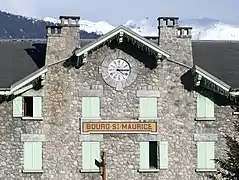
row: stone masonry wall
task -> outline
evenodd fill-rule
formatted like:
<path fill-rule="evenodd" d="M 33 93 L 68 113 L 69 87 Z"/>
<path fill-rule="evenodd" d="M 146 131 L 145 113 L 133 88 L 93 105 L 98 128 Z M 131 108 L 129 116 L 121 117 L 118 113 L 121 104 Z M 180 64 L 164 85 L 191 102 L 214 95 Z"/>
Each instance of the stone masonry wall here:
<path fill-rule="evenodd" d="M 81 98 L 78 93 L 82 90 L 99 89 L 103 90 L 103 95 L 100 99 L 101 111 L 101 117 L 104 121 L 108 119 L 121 120 L 136 120 L 139 115 L 139 98 L 135 96 L 138 89 L 160 90 L 158 101 L 159 133 L 160 140 L 166 140 L 169 144 L 169 169 L 161 170 L 157 173 L 139 173 L 139 143 L 138 139 L 143 137 L 148 138 L 146 134 L 104 134 L 101 148 L 107 151 L 107 180 L 157 180 L 161 179 L 168 180 L 205 180 L 207 174 L 195 172 L 196 166 L 196 143 L 193 138 L 194 133 L 205 132 L 210 132 L 219 134 L 216 156 L 223 155 L 221 150 L 224 146 L 222 135 L 233 130 L 232 121 L 237 117 L 232 115 L 232 110 L 228 105 L 222 106 L 215 105 L 215 112 L 216 120 L 212 122 L 198 122 L 194 120 L 196 116 L 196 97 L 194 92 L 187 90 L 187 84 L 190 80 L 184 73 L 188 74 L 189 68 L 180 65 L 166 60 L 160 62 L 156 69 L 150 70 L 143 62 L 136 59 L 138 75 L 134 83 L 127 87 L 122 91 L 116 91 L 104 82 L 99 71 L 103 59 L 118 54 L 125 59 L 130 58 L 129 52 L 107 46 L 103 46 L 88 57 L 87 63 L 78 69 L 72 67 L 68 67 L 62 62 L 49 67 L 46 77 L 46 82 L 44 87 L 43 110 L 43 121 L 24 121 L 19 118 L 12 118 L 12 100 L 0 102 L 0 179 L 15 180 L 29 179 L 34 180 L 74 180 L 78 179 L 85 180 L 101 180 L 100 173 L 81 173 L 82 163 L 81 155 L 82 151 L 82 142 L 79 141 L 81 109 Z M 43 173 L 36 173 L 26 174 L 22 173 L 23 159 L 23 144 L 20 140 L 22 134 L 26 133 L 45 134 L 46 140 L 43 144 Z M 166 30 L 161 36 L 161 47 L 173 55 L 172 59 L 191 66 L 192 60 L 190 39 L 182 39 L 174 37 L 174 32 Z M 47 62 L 49 64 L 66 58 L 75 45 L 75 41 L 66 40 L 71 33 L 66 30 L 63 38 L 52 37 L 48 39 Z M 144 62 L 153 60 L 145 57 Z"/>
<path fill-rule="evenodd" d="M 116 49 L 112 50 L 106 46 L 104 46 L 89 57 L 87 63 L 79 69 L 71 68 L 64 68 L 62 64 L 56 65 L 49 70 L 47 76 L 47 83 L 45 87 L 45 103 L 44 132 L 47 136 L 48 140 L 45 150 L 45 171 L 43 176 L 48 179 L 100 179 L 99 173 L 80 173 L 81 165 L 81 144 L 78 139 L 79 129 L 79 119 L 81 116 L 81 97 L 78 96 L 80 90 L 85 89 L 90 89 L 103 88 L 103 97 L 101 97 L 101 119 L 137 119 L 139 112 L 139 100 L 136 96 L 136 89 L 159 89 L 161 94 L 158 100 L 159 132 L 161 140 L 165 140 L 169 142 L 169 170 L 162 170 L 158 173 L 138 173 L 139 163 L 139 143 L 136 138 L 141 135 L 127 134 L 112 134 L 104 135 L 103 142 L 101 142 L 101 148 L 106 150 L 107 154 L 108 170 L 108 179 L 164 179 L 178 179 L 186 180 L 199 179 L 195 171 L 196 167 L 196 144 L 193 139 L 193 135 L 195 132 L 196 99 L 194 93 L 187 91 L 179 78 L 189 70 L 186 68 L 168 61 L 164 61 L 158 65 L 157 69 L 151 70 L 145 67 L 143 63 L 136 60 L 138 64 L 139 73 L 136 81 L 122 91 L 116 91 L 110 87 L 103 81 L 99 72 L 99 66 L 104 58 L 120 50 Z M 120 51 L 121 56 L 127 59 L 129 55 L 125 52 Z M 226 117 L 231 117 L 227 113 Z"/>
<path fill-rule="evenodd" d="M 23 167 L 23 147 L 24 143 L 21 140 L 21 134 L 41 134 L 41 121 L 22 120 L 21 118 L 13 118 L 12 116 L 13 112 L 12 107 L 12 99 L 8 99 L 0 102 L 0 153 L 0 180 L 19 180 L 26 179 L 24 180 L 37 179 L 43 179 L 42 174 L 26 174 L 22 173 Z"/>

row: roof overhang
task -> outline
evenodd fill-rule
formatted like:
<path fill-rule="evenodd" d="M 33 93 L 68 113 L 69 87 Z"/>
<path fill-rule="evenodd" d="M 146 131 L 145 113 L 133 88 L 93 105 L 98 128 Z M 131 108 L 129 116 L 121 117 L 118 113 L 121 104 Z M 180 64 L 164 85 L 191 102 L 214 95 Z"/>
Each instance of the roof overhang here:
<path fill-rule="evenodd" d="M 32 86 L 34 85 L 30 84 L 38 78 L 44 75 L 47 71 L 47 67 L 45 65 L 44 67 L 36 71 L 19 81 L 13 84 L 10 88 L 2 90 L 0 88 L 0 95 L 7 96 L 12 95 L 18 93 L 24 92 L 34 87 Z"/>
<path fill-rule="evenodd" d="M 222 81 L 209 73 L 201 68 L 195 65 L 194 65 L 192 69 L 192 70 L 194 77 L 194 87 L 201 86 L 208 89 L 225 96 L 230 96 L 231 87 L 227 84 Z"/>
<path fill-rule="evenodd" d="M 89 53 L 89 52 L 93 51 L 99 47 L 103 44 L 110 42 L 114 39 L 117 38 L 118 42 L 121 43 L 126 40 L 130 40 L 133 44 L 135 44 L 140 48 L 146 50 L 148 53 L 153 54 L 159 58 L 161 59 L 169 58 L 170 56 L 171 55 L 167 52 L 159 48 L 159 46 L 151 41 L 143 37 L 131 30 L 123 26 L 120 26 L 111 31 L 85 46 L 81 48 L 79 48 L 74 51 L 75 55 L 79 57 L 83 57 L 83 62 L 85 62 L 87 61 L 87 57 Z"/>

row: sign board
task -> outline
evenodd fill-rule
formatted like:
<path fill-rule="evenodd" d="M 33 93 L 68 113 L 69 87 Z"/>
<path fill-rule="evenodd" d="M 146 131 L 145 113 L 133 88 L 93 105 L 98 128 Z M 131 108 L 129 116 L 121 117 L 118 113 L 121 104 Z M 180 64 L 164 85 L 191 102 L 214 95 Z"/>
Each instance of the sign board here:
<path fill-rule="evenodd" d="M 157 131 L 157 122 L 104 122 L 100 121 L 102 122 L 83 122 L 82 125 L 82 132 L 89 133 L 156 133 Z"/>

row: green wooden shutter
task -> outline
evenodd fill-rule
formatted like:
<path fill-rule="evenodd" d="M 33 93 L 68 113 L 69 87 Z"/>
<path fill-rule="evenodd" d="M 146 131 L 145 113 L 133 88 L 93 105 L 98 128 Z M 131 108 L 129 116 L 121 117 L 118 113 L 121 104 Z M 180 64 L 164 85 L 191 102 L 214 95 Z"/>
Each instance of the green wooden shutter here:
<path fill-rule="evenodd" d="M 198 94 L 197 97 L 197 117 L 206 117 L 206 101 L 205 97 L 200 94 Z"/>
<path fill-rule="evenodd" d="M 206 97 L 206 101 L 205 99 L 206 103 L 206 117 L 212 117 L 213 119 L 214 115 L 214 102 L 210 99 Z"/>
<path fill-rule="evenodd" d="M 23 111 L 23 101 L 22 97 L 19 96 L 13 99 L 13 117 L 22 117 Z"/>
<path fill-rule="evenodd" d="M 42 170 L 42 142 L 33 142 L 33 149 L 32 147 L 33 151 L 33 157 L 32 155 L 33 159 L 33 169 L 36 170 Z"/>
<path fill-rule="evenodd" d="M 215 143 L 213 142 L 206 142 L 206 168 L 209 169 L 214 169 L 215 167 L 215 160 L 214 162 L 215 156 Z"/>
<path fill-rule="evenodd" d="M 200 169 L 205 169 L 206 167 L 206 144 L 205 142 L 197 142 L 197 168 Z"/>
<path fill-rule="evenodd" d="M 24 142 L 24 170 L 28 170 L 35 171 L 33 170 L 37 171 L 42 170 L 42 142 Z"/>
<path fill-rule="evenodd" d="M 157 98 L 148 98 L 142 97 L 144 98 L 140 98 L 140 118 L 156 118 L 157 116 Z"/>
<path fill-rule="evenodd" d="M 82 117 L 85 118 L 99 118 L 100 116 L 100 98 L 98 97 L 83 97 L 82 100 Z"/>
<path fill-rule="evenodd" d="M 33 165 L 32 161 L 33 161 L 32 159 L 33 155 L 33 151 L 32 146 L 33 148 L 33 142 L 24 142 L 24 170 L 31 170 L 33 169 Z"/>
<path fill-rule="evenodd" d="M 101 161 L 100 156 L 100 143 L 98 142 L 90 142 L 90 153 L 91 151 L 90 158 L 90 163 L 91 161 L 90 165 L 90 169 L 93 170 L 99 170 L 99 168 L 100 167 L 96 166 L 95 161 L 96 159 L 99 163 Z"/>
<path fill-rule="evenodd" d="M 149 169 L 149 142 L 140 142 L 140 169 Z"/>
<path fill-rule="evenodd" d="M 87 118 L 90 117 L 90 113 L 91 115 L 90 111 L 91 105 L 90 106 L 91 102 L 91 99 L 88 97 L 82 97 L 82 116 L 83 118 Z"/>
<path fill-rule="evenodd" d="M 210 99 L 209 98 L 204 96 L 200 94 L 198 94 L 197 99 L 197 117 L 205 117 L 209 118 L 214 117 L 214 102 Z"/>
<path fill-rule="evenodd" d="M 168 169 L 168 142 L 166 141 L 161 141 L 159 144 L 159 148 L 160 164 L 160 169 Z"/>
<path fill-rule="evenodd" d="M 33 117 L 42 117 L 42 97 L 33 97 Z"/>
<path fill-rule="evenodd" d="M 89 142 L 82 142 L 82 168 L 86 170 L 89 170 L 91 166 L 90 165 L 90 156 L 91 152 L 90 150 L 90 146 Z"/>
<path fill-rule="evenodd" d="M 91 112 L 90 117 L 95 118 L 99 118 L 100 116 L 100 98 L 98 97 L 93 97 L 89 98 L 91 99 L 90 103 L 92 104 L 90 104 Z"/>
<path fill-rule="evenodd" d="M 197 168 L 200 169 L 214 169 L 215 167 L 215 161 L 214 163 L 215 155 L 215 143 L 213 142 L 197 142 Z"/>
<path fill-rule="evenodd" d="M 100 163 L 100 143 L 98 142 L 83 142 L 82 145 L 82 168 L 85 170 L 99 170 L 99 166 L 98 168 L 95 164 L 95 160 L 99 161 Z"/>

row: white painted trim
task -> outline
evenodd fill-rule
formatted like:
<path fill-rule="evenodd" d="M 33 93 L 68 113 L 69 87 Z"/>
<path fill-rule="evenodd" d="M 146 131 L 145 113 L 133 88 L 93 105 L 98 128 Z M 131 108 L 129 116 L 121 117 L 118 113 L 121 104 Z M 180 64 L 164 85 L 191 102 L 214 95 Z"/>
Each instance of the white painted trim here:
<path fill-rule="evenodd" d="M 36 170 L 29 170 L 25 169 L 21 171 L 24 173 L 43 173 L 44 171 L 43 170 L 39 170 L 35 169 Z"/>
<path fill-rule="evenodd" d="M 81 169 L 80 172 L 83 173 L 100 173 L 100 170 L 96 170 L 95 168 L 95 170 L 87 169 Z"/>
<path fill-rule="evenodd" d="M 0 91 L 0 95 L 5 95 L 10 94 L 10 91 Z"/>
<path fill-rule="evenodd" d="M 32 87 L 30 88 L 31 85 L 24 87 L 22 90 L 18 90 L 35 79 L 47 72 L 47 68 L 42 69 L 41 71 L 34 75 L 33 76 L 29 75 L 29 78 L 26 78 L 26 80 L 23 79 L 15 83 L 11 86 L 10 91 L 0 91 L 0 95 L 9 95 L 13 94 L 16 95 L 27 90 L 31 89 Z M 25 80 L 22 82 L 20 81 Z"/>
<path fill-rule="evenodd" d="M 32 88 L 33 88 L 33 84 L 31 84 L 29 85 L 24 87 L 14 92 L 13 94 L 16 95 L 20 94 Z"/>
<path fill-rule="evenodd" d="M 127 31 L 126 32 L 123 28 L 123 30 L 121 30 L 133 38 L 149 47 L 155 51 L 163 55 L 168 58 L 170 57 L 170 55 L 164 52 L 158 48 L 145 41 L 141 38 L 139 38 Z"/>
<path fill-rule="evenodd" d="M 199 70 L 198 70 L 196 66 L 196 73 L 200 74 L 202 76 L 212 82 L 226 91 L 228 91 L 229 93 L 230 88 L 229 87 L 225 87 L 225 86 L 219 83 L 210 77 L 205 74 Z M 213 78 L 218 79 L 216 77 Z"/>
<path fill-rule="evenodd" d="M 14 85 L 18 83 L 16 83 L 11 86 L 11 91 L 13 92 L 20 88 L 29 83 L 38 77 L 42 75 L 47 72 L 47 68 L 44 69 L 35 75 L 27 79 L 21 83 L 17 85 Z"/>
<path fill-rule="evenodd" d="M 232 112 L 232 115 L 239 115 L 239 112 L 235 111 L 236 112 Z"/>
<path fill-rule="evenodd" d="M 159 169 L 138 169 L 138 172 L 143 173 L 157 173 L 161 170 Z"/>
<path fill-rule="evenodd" d="M 30 117 L 24 116 L 23 115 L 22 120 L 35 120 L 42 121 L 43 119 L 43 117 Z"/>
<path fill-rule="evenodd" d="M 196 117 L 195 120 L 198 121 L 214 121 L 217 119 L 214 117 Z"/>
<path fill-rule="evenodd" d="M 140 38 L 136 36 L 128 30 L 125 30 L 124 27 L 120 26 L 114 33 L 113 31 L 115 30 L 112 30 L 112 32 L 109 32 L 109 35 L 105 35 L 105 37 L 98 41 L 97 41 L 90 46 L 82 50 L 79 50 L 79 52 L 76 52 L 76 56 L 80 56 L 92 49 L 98 46 L 104 42 L 118 34 L 123 32 L 124 33 L 130 36 L 136 40 L 144 44 L 153 50 L 163 55 L 168 58 L 169 57 L 171 56 L 165 52 L 164 52 L 158 47 L 152 45 L 145 40 L 144 41 L 144 37 Z"/>
<path fill-rule="evenodd" d="M 216 172 L 218 170 L 216 169 L 196 169 L 196 172 Z"/>
<path fill-rule="evenodd" d="M 107 40 L 113 37 L 121 31 L 122 30 L 119 30 L 109 35 L 97 42 L 88 47 L 77 53 L 76 52 L 76 56 L 80 56 L 87 52 L 93 48 L 94 48 L 101 44 Z"/>
<path fill-rule="evenodd" d="M 231 92 L 229 93 L 233 96 L 238 96 L 239 94 L 239 92 Z"/>

